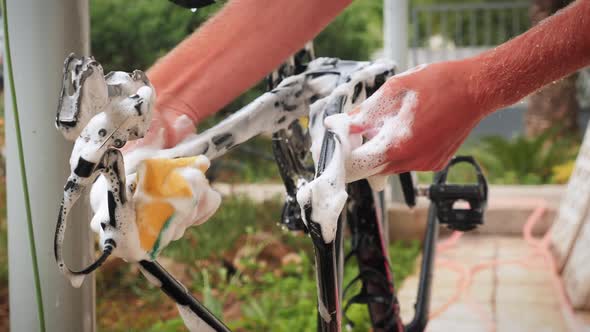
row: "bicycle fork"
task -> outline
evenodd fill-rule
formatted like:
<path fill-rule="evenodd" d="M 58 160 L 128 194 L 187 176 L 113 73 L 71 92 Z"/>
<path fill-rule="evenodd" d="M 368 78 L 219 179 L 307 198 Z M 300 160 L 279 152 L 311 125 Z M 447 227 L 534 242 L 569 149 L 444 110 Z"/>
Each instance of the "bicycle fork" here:
<path fill-rule="evenodd" d="M 339 332 L 341 325 L 341 317 L 338 276 L 337 254 L 336 241 L 325 243 L 321 235 L 319 224 L 314 222 L 310 222 L 309 227 L 310 235 L 313 240 L 316 265 L 318 301 L 318 314 L 319 316 L 318 331 L 325 332 Z"/>
<path fill-rule="evenodd" d="M 426 230 L 423 241 L 422 258 L 414 315 L 410 323 L 404 326 L 401 321 L 399 306 L 395 293 L 394 281 L 390 268 L 388 252 L 381 220 L 386 217 L 380 215 L 376 197 L 365 179 L 348 185 L 349 200 L 344 214 L 352 236 L 352 251 L 344 260 L 354 255 L 358 262 L 360 274 L 351 283 L 360 280 L 363 286 L 361 292 L 350 299 L 343 311 L 345 316 L 348 305 L 357 303 L 368 305 L 374 332 L 421 332 L 425 330 L 428 322 L 432 287 L 433 272 L 439 228 L 441 223 L 453 230 L 469 231 L 483 223 L 483 215 L 487 200 L 487 184 L 484 176 L 474 159 L 470 157 L 460 156 L 454 158 L 445 169 L 436 175 L 434 183 L 426 189 L 422 190 L 421 194 L 427 196 L 431 201 L 428 211 Z M 336 276 L 337 266 L 337 245 L 323 243 L 318 223 L 311 222 L 309 229 L 315 247 L 318 276 L 318 297 L 321 320 L 318 326 L 318 331 L 340 331 L 341 317 L 340 302 L 348 287 L 343 289 Z M 472 165 L 476 171 L 477 183 L 465 185 L 447 184 L 447 175 L 450 168 L 457 163 L 467 163 Z M 415 191 L 411 182 L 407 178 L 402 182 L 408 203 L 411 207 L 415 202 Z M 454 203 L 461 200 L 467 201 L 470 205 L 467 209 L 455 208 Z M 336 241 L 341 238 L 343 224 L 341 219 L 338 225 L 339 235 Z"/>

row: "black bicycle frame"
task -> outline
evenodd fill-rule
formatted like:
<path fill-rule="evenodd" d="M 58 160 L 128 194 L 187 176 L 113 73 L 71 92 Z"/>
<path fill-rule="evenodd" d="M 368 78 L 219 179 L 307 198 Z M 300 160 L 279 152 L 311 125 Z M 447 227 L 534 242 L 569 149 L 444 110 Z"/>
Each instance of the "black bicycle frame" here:
<path fill-rule="evenodd" d="M 421 269 L 415 307 L 415 314 L 409 325 L 403 326 L 401 319 L 399 305 L 395 294 L 394 281 L 390 266 L 390 262 L 379 213 L 379 209 L 376 205 L 377 198 L 366 181 L 362 180 L 349 185 L 349 198 L 347 212 L 347 218 L 352 240 L 352 252 L 348 255 L 355 255 L 358 264 L 360 273 L 358 278 L 363 282 L 363 288 L 361 293 L 352 298 L 350 302 L 367 304 L 371 318 L 373 330 L 377 332 L 420 332 L 424 330 L 428 321 L 433 267 L 439 225 L 435 204 L 430 204 L 426 231 L 423 243 Z"/>
<path fill-rule="evenodd" d="M 320 224 L 312 219 L 311 214 L 311 206 L 307 206 L 305 209 L 307 225 L 314 247 L 318 287 L 318 306 L 319 318 L 318 330 L 324 332 L 335 332 L 340 331 L 341 325 L 340 294 L 339 277 L 338 279 L 339 270 L 337 253 L 336 240 L 328 243 L 325 242 L 322 235 Z M 326 131 L 324 136 L 316 173 L 316 177 L 319 177 L 332 159 L 336 143 L 335 135 L 330 132 Z M 341 98 L 336 98 L 325 113 L 325 116 L 341 113 L 343 103 Z M 342 235 L 342 223 L 340 218 L 338 222 L 338 229 Z"/>
<path fill-rule="evenodd" d="M 186 306 L 198 317 L 211 328 L 218 332 L 231 332 L 229 328 L 226 326 L 190 293 L 184 285 L 183 285 L 171 275 L 159 264 L 155 261 L 149 261 L 143 260 L 138 263 L 144 270 L 159 281 L 160 289 L 168 296 L 180 305 Z"/>
<path fill-rule="evenodd" d="M 399 315 L 399 306 L 395 297 L 394 280 L 391 272 L 388 254 L 386 236 L 382 227 L 383 213 L 378 205 L 379 199 L 370 187 L 366 179 L 353 183 L 348 186 L 349 199 L 346 211 L 348 226 L 350 230 L 352 251 L 348 255 L 347 259 L 355 256 L 360 272 L 358 278 L 362 283 L 363 287 L 361 293 L 354 296 L 350 299 L 349 304 L 367 304 L 373 327 L 375 332 L 390 331 L 402 331 L 403 327 Z"/>
<path fill-rule="evenodd" d="M 426 327 L 428 321 L 431 292 L 433 266 L 435 258 L 436 245 L 436 241 L 438 237 L 439 222 L 436 213 L 436 208 L 435 204 L 431 204 L 429 208 L 426 231 L 423 243 L 421 269 L 419 279 L 419 283 L 417 295 L 417 300 L 415 304 L 415 312 L 414 317 L 409 324 L 405 327 L 405 331 L 410 332 L 422 332 Z"/>

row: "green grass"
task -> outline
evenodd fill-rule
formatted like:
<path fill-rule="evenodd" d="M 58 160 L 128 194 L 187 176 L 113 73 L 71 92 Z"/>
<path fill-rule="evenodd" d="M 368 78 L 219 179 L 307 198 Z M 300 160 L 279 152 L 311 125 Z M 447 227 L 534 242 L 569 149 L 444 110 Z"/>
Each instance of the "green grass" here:
<path fill-rule="evenodd" d="M 278 199 L 266 201 L 258 204 L 245 196 L 232 196 L 223 199 L 221 206 L 211 219 L 201 226 L 189 228 L 182 239 L 174 242 L 164 250 L 163 254 L 179 262 L 190 263 L 199 260 L 216 256 L 233 246 L 240 236 L 252 229 L 262 229 L 266 230 L 275 228 L 279 218 L 283 203 Z"/>
<path fill-rule="evenodd" d="M 314 331 L 316 327 L 317 294 L 312 246 L 308 237 L 280 231 L 276 223 L 282 204 L 278 199 L 256 204 L 243 196 L 225 198 L 221 209 L 213 218 L 203 225 L 190 228 L 184 238 L 164 250 L 163 255 L 173 259 L 186 268 L 185 284 L 214 314 L 223 319 L 235 331 Z M 161 292 L 151 285 L 132 268 L 125 264 L 108 273 L 100 272 L 97 283 L 98 303 L 98 324 L 101 331 L 186 331 L 171 301 Z M 419 251 L 419 242 L 406 243 L 396 242 L 390 248 L 392 267 L 397 288 L 413 270 Z M 272 240 L 285 244 L 300 259 L 283 266 L 270 266 L 259 261 L 259 253 L 269 242 L 255 240 L 260 232 L 272 233 Z M 356 323 L 353 331 L 367 331 L 369 327 L 369 316 L 365 306 L 354 305 L 347 314 Z M 239 257 L 239 271 L 230 277 L 221 257 L 237 247 L 245 254 Z M 353 279 L 359 271 L 352 261 L 345 268 L 345 283 Z M 231 312 L 231 306 L 240 308 L 238 314 Z M 114 314 L 113 307 L 118 311 Z"/>
<path fill-rule="evenodd" d="M 228 325 L 236 331 L 314 331 L 316 326 L 316 285 L 311 242 L 308 237 L 280 231 L 276 223 L 282 204 L 278 199 L 257 204 L 244 197 L 229 197 L 215 216 L 204 225 L 190 228 L 184 238 L 164 250 L 163 254 L 186 266 L 190 280 L 184 284 L 199 297 L 208 308 L 222 318 L 231 302 L 240 307 L 240 316 L 226 317 Z M 99 331 L 186 331 L 172 302 L 158 289 L 150 285 L 131 264 L 122 263 L 97 272 L 97 318 Z M 251 241 L 240 242 L 244 234 L 256 234 L 262 231 L 272 231 L 275 237 L 296 251 L 301 260 L 278 268 L 265 266 L 257 260 L 257 256 L 264 244 Z M 404 278 L 413 271 L 419 250 L 418 242 L 407 243 L 395 242 L 390 248 L 396 285 L 400 286 Z M 237 245 L 249 246 L 248 254 L 240 259 L 242 270 L 229 279 L 227 270 L 221 263 L 220 256 Z M 3 218 L 0 223 L 0 283 L 7 285 L 6 222 Z M 369 317 L 365 306 L 352 306 L 347 315 L 356 323 L 353 331 L 368 331 Z M 355 277 L 358 272 L 354 264 L 348 264 L 345 270 L 345 283 Z"/>
<path fill-rule="evenodd" d="M 210 176 L 213 172 L 216 181 L 227 182 L 252 183 L 275 182 L 280 182 L 280 178 L 278 169 L 272 153 L 271 137 L 258 136 L 237 147 L 229 153 L 214 161 L 212 166 L 208 173 Z"/>

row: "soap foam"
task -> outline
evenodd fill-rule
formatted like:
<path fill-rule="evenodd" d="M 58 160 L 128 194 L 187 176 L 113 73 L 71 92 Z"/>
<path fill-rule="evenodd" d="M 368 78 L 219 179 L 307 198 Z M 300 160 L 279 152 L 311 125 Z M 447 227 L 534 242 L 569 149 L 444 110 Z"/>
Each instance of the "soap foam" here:
<path fill-rule="evenodd" d="M 156 158 L 173 158 L 193 156 L 203 154 L 210 159 L 216 158 L 227 152 L 230 148 L 246 141 L 257 135 L 265 133 L 270 134 L 289 127 L 292 122 L 301 117 L 309 114 L 309 106 L 310 100 L 320 99 L 332 94 L 346 84 L 347 95 L 353 96 L 354 84 L 347 84 L 346 79 L 350 77 L 354 78 L 355 82 L 361 82 L 366 86 L 373 84 L 376 76 L 388 72 L 392 72 L 395 67 L 394 62 L 387 60 L 379 60 L 373 63 L 362 61 L 349 61 L 327 58 L 318 58 L 309 63 L 305 73 L 285 78 L 273 91 L 264 94 L 213 127 L 199 134 L 188 135 L 183 141 L 171 148 L 164 149 L 154 146 L 141 146 L 125 155 L 125 159 L 128 172 L 134 173 L 140 161 L 147 157 Z M 365 89 L 361 89 L 360 93 L 359 102 L 364 99 Z M 219 137 L 227 137 L 223 144 L 219 144 Z"/>
<path fill-rule="evenodd" d="M 68 274 L 68 276 L 67 276 L 73 288 L 80 288 L 85 278 L 85 275 Z"/>
<path fill-rule="evenodd" d="M 359 174 L 362 169 L 352 167 L 351 153 L 362 147 L 362 134 L 350 134 L 351 117 L 346 114 L 335 114 L 324 119 L 326 111 L 343 100 L 342 111 L 346 112 L 357 106 L 370 108 L 374 112 L 378 112 L 379 118 L 385 117 L 389 120 L 393 102 L 380 98 L 382 93 L 380 90 L 368 100 L 361 104 L 365 96 L 366 91 L 362 85 L 369 87 L 371 83 L 371 79 L 393 68 L 393 64 L 384 61 L 372 64 L 353 73 L 345 83 L 339 85 L 329 96 L 315 102 L 310 109 L 310 124 L 309 131 L 312 143 L 311 148 L 312 157 L 316 166 L 316 170 L 327 127 L 334 136 L 335 146 L 332 157 L 320 175 L 310 182 L 302 186 L 297 193 L 297 199 L 301 208 L 304 221 L 309 224 L 305 211 L 306 207 L 311 207 L 311 219 L 320 224 L 322 239 L 327 243 L 332 242 L 335 238 L 338 219 L 347 201 L 346 183 L 368 177 L 374 190 L 382 190 L 386 182 L 386 176 L 373 176 L 383 169 L 376 169 L 373 173 Z M 382 157 L 379 164 L 383 164 Z M 360 85 L 362 90 L 357 90 Z"/>
<path fill-rule="evenodd" d="M 192 332 L 215 332 L 215 330 L 211 327 L 193 312 L 191 311 L 189 307 L 185 305 L 181 305 L 177 304 L 177 307 L 186 327 Z"/>
<path fill-rule="evenodd" d="M 139 178 L 135 173 L 128 176 L 135 189 L 133 193 L 127 186 L 129 200 L 126 208 L 118 209 L 119 213 L 117 220 L 118 224 L 116 228 L 108 226 L 103 229 L 99 224 L 108 222 L 109 218 L 107 198 L 108 183 L 103 176 L 97 180 L 91 191 L 91 204 L 94 214 L 90 227 L 99 234 L 101 244 L 110 238 L 118 244 L 111 254 L 130 262 L 135 262 L 145 259 L 150 260 L 171 242 L 182 237 L 187 228 L 194 225 L 203 223 L 214 214 L 221 202 L 221 195 L 213 190 L 204 174 L 211 162 L 204 156 L 194 157 L 194 162 L 184 167 L 175 168 L 174 172 L 182 176 L 190 187 L 191 197 L 155 197 L 149 194 L 144 190 L 143 179 L 145 172 L 143 162 L 139 168 Z M 160 230 L 158 245 L 156 252 L 150 253 L 151 248 L 141 248 L 139 231 L 136 221 L 136 209 L 143 204 L 148 204 L 156 200 L 169 203 L 174 209 L 174 213 L 166 227 Z"/>
<path fill-rule="evenodd" d="M 332 130 L 336 128 L 348 127 L 353 124 L 363 127 L 371 126 L 364 133 L 370 132 L 375 135 L 368 141 L 351 151 L 347 164 L 347 182 L 351 182 L 376 175 L 383 171 L 387 165 L 387 151 L 398 144 L 402 144 L 412 136 L 412 126 L 414 118 L 413 110 L 417 102 L 417 94 L 413 91 L 407 91 L 393 98 L 385 97 L 382 91 L 378 91 L 362 104 L 360 112 L 351 117 L 341 116 L 333 116 L 326 118 L 325 125 Z"/>

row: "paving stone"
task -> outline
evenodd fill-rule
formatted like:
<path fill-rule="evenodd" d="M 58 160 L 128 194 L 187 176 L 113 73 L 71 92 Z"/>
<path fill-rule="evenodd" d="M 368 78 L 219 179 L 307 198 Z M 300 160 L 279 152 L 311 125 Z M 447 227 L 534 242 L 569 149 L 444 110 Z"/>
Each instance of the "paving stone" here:
<path fill-rule="evenodd" d="M 559 304 L 557 296 L 551 284 L 540 284 L 522 283 L 518 284 L 510 283 L 499 283 L 496 287 L 496 306 L 514 304 L 523 307 L 542 305 L 553 305 L 557 306 Z"/>
<path fill-rule="evenodd" d="M 582 323 L 587 324 L 585 325 L 590 325 L 590 311 L 584 310 L 576 310 L 575 313 L 575 317 Z"/>
<path fill-rule="evenodd" d="M 494 293 L 495 284 L 494 279 L 494 271 L 490 269 L 478 272 L 477 274 L 473 275 L 471 285 L 465 292 L 464 298 L 470 299 L 477 302 L 483 303 L 487 303 L 491 305 L 493 299 Z"/>
<path fill-rule="evenodd" d="M 511 260 L 526 257 L 527 266 L 512 264 L 491 265 L 472 275 L 471 286 L 460 298 L 429 323 L 427 331 L 431 332 L 444 331 L 487 331 L 494 330 L 498 332 L 542 332 L 547 331 L 556 332 L 567 331 L 567 325 L 563 317 L 556 293 L 551 283 L 551 273 L 545 269 L 542 257 L 530 257 L 533 250 L 520 238 L 475 235 L 464 235 L 454 247 L 437 256 L 452 261 L 457 265 L 469 270 L 480 264 L 489 263 L 496 259 L 503 260 Z M 455 295 L 461 275 L 445 266 L 439 262 L 435 267 L 430 309 L 432 313 L 448 303 L 449 299 Z M 402 317 L 406 320 L 413 318 L 418 280 L 418 273 L 407 279 L 399 290 L 399 298 L 402 310 Z M 590 330 L 590 312 L 580 312 L 576 314 L 579 321 L 588 323 L 587 328 L 579 330 Z"/>
<path fill-rule="evenodd" d="M 546 305 L 536 303 L 532 305 L 524 305 L 521 303 L 516 303 L 496 305 L 497 331 L 510 331 L 537 332 L 548 331 L 555 332 L 568 331 L 562 316 L 560 309 L 558 305 Z"/>
<path fill-rule="evenodd" d="M 481 261 L 490 259 L 495 256 L 496 246 L 496 237 L 480 236 L 470 237 L 464 234 L 457 242 L 455 246 L 443 251 L 437 252 L 437 257 L 449 259 L 454 259 L 466 263 L 478 263 Z"/>
<path fill-rule="evenodd" d="M 515 259 L 528 257 L 533 251 L 527 243 L 520 237 L 502 237 L 497 240 L 497 258 L 502 260 L 507 259 Z"/>
<path fill-rule="evenodd" d="M 461 301 L 451 305 L 443 312 L 432 321 L 446 320 L 457 321 L 471 325 L 485 325 L 494 321 L 494 315 L 491 306 L 481 305 L 465 301 Z"/>
<path fill-rule="evenodd" d="M 458 263 L 467 265 L 468 268 L 475 265 L 489 262 L 494 259 L 493 252 L 488 255 L 484 255 L 483 253 L 477 253 L 477 249 L 475 253 L 464 253 L 460 252 L 452 253 L 447 253 L 436 256 L 441 260 L 449 260 L 454 261 Z"/>
<path fill-rule="evenodd" d="M 537 284 L 537 283 L 550 285 L 551 281 L 551 274 L 549 271 L 539 268 L 529 268 L 529 267 L 517 264 L 511 264 L 509 265 L 499 265 L 497 268 L 497 278 L 499 283 L 508 284 L 520 284 L 524 283 L 533 284 Z"/>
<path fill-rule="evenodd" d="M 466 311 L 466 308 L 455 310 L 451 307 L 445 314 L 429 322 L 426 331 L 429 332 L 468 331 L 486 331 L 488 322 L 476 319 L 471 319 L 473 314 L 473 313 Z M 462 306 L 456 304 L 455 308 L 461 308 Z M 461 317 L 462 313 L 465 317 Z"/>
<path fill-rule="evenodd" d="M 398 289 L 397 295 L 398 297 L 411 296 L 415 296 L 415 295 L 417 291 L 419 281 L 418 280 L 418 276 L 416 275 L 412 275 L 405 280 L 401 288 Z"/>

